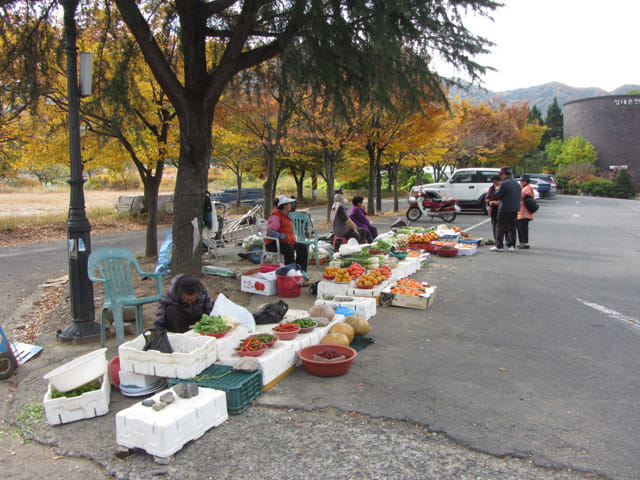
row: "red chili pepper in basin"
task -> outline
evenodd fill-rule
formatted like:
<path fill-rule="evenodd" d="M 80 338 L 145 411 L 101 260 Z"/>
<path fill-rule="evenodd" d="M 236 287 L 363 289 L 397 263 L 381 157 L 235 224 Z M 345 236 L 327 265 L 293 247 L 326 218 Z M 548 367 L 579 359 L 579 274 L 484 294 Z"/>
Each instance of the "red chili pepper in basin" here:
<path fill-rule="evenodd" d="M 239 351 L 256 351 L 265 348 L 265 346 L 263 342 L 255 338 L 245 339 L 245 340 L 241 341 L 240 346 L 236 349 Z"/>
<path fill-rule="evenodd" d="M 285 323 L 277 326 L 272 330 L 274 330 L 278 332 L 291 332 L 299 330 L 299 326 L 293 323 Z"/>

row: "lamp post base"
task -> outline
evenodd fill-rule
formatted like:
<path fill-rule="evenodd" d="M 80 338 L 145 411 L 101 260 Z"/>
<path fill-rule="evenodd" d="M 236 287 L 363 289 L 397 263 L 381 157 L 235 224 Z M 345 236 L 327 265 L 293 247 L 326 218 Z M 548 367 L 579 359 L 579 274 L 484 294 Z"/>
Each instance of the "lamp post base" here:
<path fill-rule="evenodd" d="M 58 330 L 56 336 L 58 342 L 63 343 L 85 344 L 87 343 L 100 342 L 101 325 L 95 322 L 84 322 L 80 323 L 73 323 L 65 328 L 64 330 Z"/>

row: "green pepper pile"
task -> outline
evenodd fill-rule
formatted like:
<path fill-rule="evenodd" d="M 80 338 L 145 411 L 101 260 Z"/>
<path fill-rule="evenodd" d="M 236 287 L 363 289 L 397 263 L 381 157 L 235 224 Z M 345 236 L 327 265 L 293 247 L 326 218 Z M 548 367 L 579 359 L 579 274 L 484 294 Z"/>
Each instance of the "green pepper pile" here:
<path fill-rule="evenodd" d="M 301 328 L 309 328 L 314 326 L 317 324 L 310 318 L 300 318 L 302 319 L 297 319 L 292 322 L 299 326 Z"/>

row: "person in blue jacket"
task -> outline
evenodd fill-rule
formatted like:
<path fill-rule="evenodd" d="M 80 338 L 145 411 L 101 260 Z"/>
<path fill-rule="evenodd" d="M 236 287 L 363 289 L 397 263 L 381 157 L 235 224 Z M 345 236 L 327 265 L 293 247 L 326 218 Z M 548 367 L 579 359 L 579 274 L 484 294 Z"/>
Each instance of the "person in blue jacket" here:
<path fill-rule="evenodd" d="M 172 279 L 168 288 L 159 301 L 159 306 L 156 312 L 154 323 L 155 327 L 163 328 L 171 332 L 184 333 L 194 324 L 199 321 L 204 313 L 209 314 L 213 308 L 213 304 L 204 285 L 198 278 L 190 274 L 179 274 Z"/>

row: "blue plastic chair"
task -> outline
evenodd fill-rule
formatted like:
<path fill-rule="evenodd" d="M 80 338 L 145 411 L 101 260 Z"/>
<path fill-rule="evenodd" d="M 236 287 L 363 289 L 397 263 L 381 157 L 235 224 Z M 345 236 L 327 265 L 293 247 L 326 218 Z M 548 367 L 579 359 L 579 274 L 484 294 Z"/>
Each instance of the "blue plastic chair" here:
<path fill-rule="evenodd" d="M 316 254 L 315 256 L 316 266 L 319 265 L 318 230 L 313 227 L 311 220 L 308 214 L 300 212 L 292 212 L 288 214 L 292 221 L 297 243 L 306 244 L 308 249 L 311 244 L 315 245 L 315 250 Z M 310 238 L 307 238 L 309 234 Z"/>
<path fill-rule="evenodd" d="M 111 309 L 119 346 L 124 340 L 124 327 L 123 310 L 125 306 L 135 306 L 136 316 L 136 327 L 138 335 L 143 332 L 143 304 L 158 302 L 163 292 L 162 273 L 148 273 L 142 271 L 134 255 L 129 250 L 112 247 L 107 247 L 92 252 L 88 259 L 88 268 L 90 281 L 104 283 L 105 294 L 101 317 L 101 347 L 105 345 L 107 322 L 107 311 Z M 153 296 L 141 297 L 136 296 L 131 280 L 131 273 L 133 269 L 140 277 L 148 277 L 156 279 L 157 294 Z"/>

